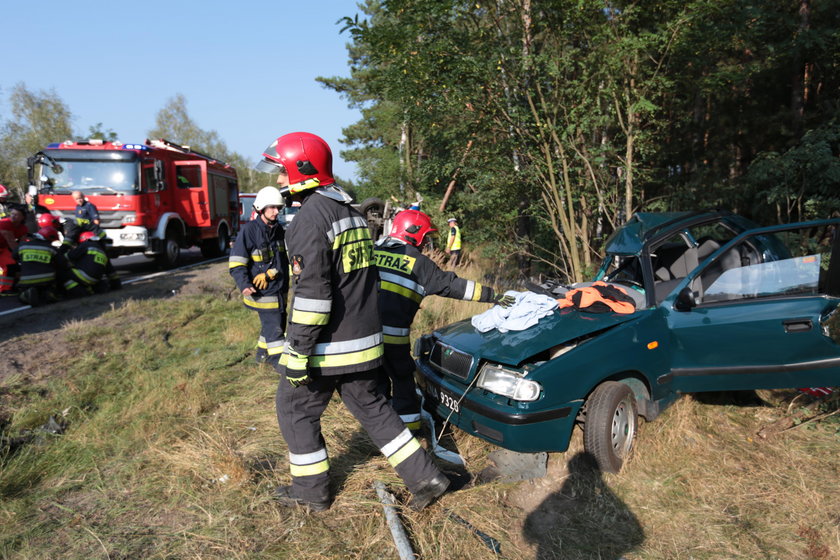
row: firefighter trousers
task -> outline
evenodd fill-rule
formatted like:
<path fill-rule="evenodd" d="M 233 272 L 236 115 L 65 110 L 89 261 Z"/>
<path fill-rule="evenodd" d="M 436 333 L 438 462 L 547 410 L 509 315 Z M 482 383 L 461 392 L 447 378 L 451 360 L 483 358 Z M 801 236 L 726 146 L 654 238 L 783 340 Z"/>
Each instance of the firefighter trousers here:
<path fill-rule="evenodd" d="M 406 426 L 413 431 L 419 430 L 421 426 L 420 404 L 416 391 L 416 384 L 414 376 L 415 370 L 415 362 L 411 356 L 409 344 L 386 344 L 384 345 L 383 380 L 380 384 L 380 390 L 387 396 L 392 397 L 392 406 Z M 390 392 L 386 389 L 390 385 Z"/>
<path fill-rule="evenodd" d="M 310 384 L 294 388 L 286 379 L 285 374 L 281 376 L 276 396 L 276 408 L 280 429 L 288 447 L 293 496 L 304 501 L 321 502 L 329 500 L 329 460 L 321 429 L 321 415 L 327 407 L 333 393 L 337 391 L 346 407 L 362 425 L 373 442 L 386 457 L 413 494 L 424 483 L 441 473 L 430 456 L 406 427 L 377 388 L 378 368 L 370 371 L 330 376 L 316 376 Z"/>
<path fill-rule="evenodd" d="M 273 366 L 278 364 L 285 342 L 284 334 L 286 326 L 286 313 L 285 298 L 279 295 L 256 298 L 246 297 L 244 301 L 245 306 L 257 312 L 261 323 L 260 334 L 257 343 L 256 357 L 259 362 L 266 362 Z"/>

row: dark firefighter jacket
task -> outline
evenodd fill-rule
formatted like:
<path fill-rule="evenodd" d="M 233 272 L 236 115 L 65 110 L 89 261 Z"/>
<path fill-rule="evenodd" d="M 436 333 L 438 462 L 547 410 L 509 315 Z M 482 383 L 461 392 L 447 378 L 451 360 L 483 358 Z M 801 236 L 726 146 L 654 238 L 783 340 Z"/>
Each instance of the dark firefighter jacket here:
<path fill-rule="evenodd" d="M 93 222 L 96 220 L 100 220 L 98 209 L 90 202 L 86 200 L 82 205 L 77 205 L 74 212 L 76 224 L 80 227 L 82 231 L 90 231 L 97 234 L 102 232 L 100 225 Z"/>
<path fill-rule="evenodd" d="M 256 218 L 246 223 L 239 232 L 229 257 L 229 271 L 241 293 L 244 288 L 253 287 L 252 281 L 254 277 L 272 268 L 278 271 L 277 277 L 268 284 L 267 288 L 245 299 L 245 305 L 258 309 L 276 308 L 278 294 L 285 299 L 288 289 L 288 273 L 289 263 L 284 244 L 284 232 L 279 222 L 268 226 L 259 215 Z"/>
<path fill-rule="evenodd" d="M 373 246 L 367 222 L 348 202 L 342 202 L 316 192 L 305 197 L 298 213 L 287 230 L 287 247 L 290 255 L 295 291 L 287 331 L 289 350 L 308 358 L 307 367 L 324 375 L 336 375 L 370 370 L 380 366 L 384 350 L 377 303 L 377 272 L 373 262 Z M 285 353 L 280 364 L 293 367 Z"/>
<path fill-rule="evenodd" d="M 72 267 L 72 280 L 86 286 L 94 286 L 104 275 L 109 279 L 115 279 L 117 274 L 111 262 L 99 241 L 90 239 L 82 243 L 68 252 L 67 257 Z"/>
<path fill-rule="evenodd" d="M 47 285 L 56 282 L 57 272 L 66 270 L 68 266 L 66 259 L 48 241 L 34 237 L 21 243 L 15 250 L 13 254 L 20 266 L 20 274 L 18 285 L 23 288 L 34 286 Z"/>
<path fill-rule="evenodd" d="M 495 294 L 493 289 L 476 282 L 460 278 L 453 272 L 445 272 L 415 247 L 395 238 L 385 237 L 377 243 L 375 249 L 375 257 L 380 279 L 379 304 L 385 344 L 408 344 L 410 327 L 423 298 L 428 295 L 434 295 L 470 301 L 487 302 L 493 301 Z"/>

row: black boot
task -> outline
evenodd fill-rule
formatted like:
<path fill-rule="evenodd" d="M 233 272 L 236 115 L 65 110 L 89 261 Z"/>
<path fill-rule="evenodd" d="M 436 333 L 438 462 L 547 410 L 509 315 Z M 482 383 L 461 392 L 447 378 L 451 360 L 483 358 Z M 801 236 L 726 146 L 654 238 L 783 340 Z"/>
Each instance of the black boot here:
<path fill-rule="evenodd" d="M 445 475 L 441 473 L 421 484 L 407 505 L 415 511 L 420 511 L 426 507 L 439 497 L 445 493 L 450 484 L 450 479 Z"/>
<path fill-rule="evenodd" d="M 290 507 L 297 506 L 306 507 L 313 512 L 320 512 L 328 510 L 331 504 L 329 500 L 312 502 L 297 498 L 292 495 L 292 485 L 287 485 L 276 488 L 273 495 L 274 500 L 280 505 L 284 507 Z"/>

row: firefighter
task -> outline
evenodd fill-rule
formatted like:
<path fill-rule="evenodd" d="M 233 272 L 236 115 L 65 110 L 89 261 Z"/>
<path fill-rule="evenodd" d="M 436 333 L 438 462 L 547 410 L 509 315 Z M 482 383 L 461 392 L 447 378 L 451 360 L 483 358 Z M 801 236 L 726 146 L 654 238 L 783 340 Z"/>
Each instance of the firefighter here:
<path fill-rule="evenodd" d="M 53 246 L 53 242 L 58 241 L 58 231 L 50 226 L 39 229 L 37 233 L 32 234 L 20 244 L 14 252 L 14 256 L 20 267 L 20 276 L 18 281 L 19 297 L 21 302 L 34 306 L 58 300 L 57 281 L 65 279 L 68 273 L 68 263 L 62 254 Z"/>
<path fill-rule="evenodd" d="M 395 217 L 389 235 L 378 241 L 375 247 L 375 257 L 379 275 L 379 309 L 384 335 L 384 374 L 380 380 L 381 391 L 388 395 L 393 391 L 393 406 L 406 426 L 414 432 L 420 429 L 420 404 L 416 394 L 414 375 L 414 362 L 411 356 L 409 340 L 410 327 L 424 297 L 432 294 L 460 300 L 496 303 L 508 308 L 514 301 L 513 297 L 495 293 L 493 288 L 460 278 L 453 272 L 445 272 L 421 252 L 429 235 L 437 230 L 433 228 L 429 216 L 417 210 L 404 210 Z"/>
<path fill-rule="evenodd" d="M 280 191 L 275 187 L 269 186 L 260 190 L 255 198 L 253 206 L 259 217 L 246 222 L 237 237 L 229 258 L 229 271 L 242 295 L 244 305 L 260 314 L 261 330 L 257 344 L 256 363 L 268 362 L 272 365 L 277 365 L 285 343 L 286 309 L 289 264 L 284 244 L 284 231 L 277 218 L 284 204 Z"/>
<path fill-rule="evenodd" d="M 65 255 L 70 263 L 70 273 L 68 277 L 63 283 L 64 292 L 71 297 L 80 297 L 94 293 L 101 293 L 121 287 L 121 281 L 98 237 L 93 232 L 88 231 L 80 233 L 79 244 Z"/>
<path fill-rule="evenodd" d="M 332 173 L 332 153 L 324 139 L 310 133 L 298 132 L 281 136 L 266 149 L 256 170 L 279 173 L 278 184 L 287 195 L 301 203 L 300 209 L 288 228 L 286 238 L 294 279 L 294 295 L 287 333 L 287 344 L 277 370 L 281 375 L 276 396 L 276 409 L 280 428 L 289 450 L 291 485 L 277 487 L 274 497 L 281 506 L 303 505 L 314 511 L 322 511 L 330 507 L 328 454 L 320 426 L 321 416 L 335 391 L 414 494 L 408 505 L 415 510 L 423 509 L 446 491 L 450 483 L 376 388 L 383 352 L 382 332 L 376 297 L 378 275 L 373 262 L 373 248 L 367 221 L 350 205 L 351 197 L 335 183 Z"/>
<path fill-rule="evenodd" d="M 19 241 L 22 237 L 28 234 L 28 229 L 25 223 L 25 214 L 22 208 L 14 207 L 9 210 L 8 217 L 0 219 L 0 295 L 16 295 L 14 284 L 19 268 L 18 264 L 12 252 L 18 247 Z"/>
<path fill-rule="evenodd" d="M 74 214 L 74 220 L 69 222 L 66 234 L 65 243 L 68 238 L 72 240 L 77 238 L 81 232 L 88 231 L 93 232 L 98 238 L 104 238 L 105 235 L 100 226 L 101 222 L 97 207 L 87 199 L 81 191 L 76 190 L 70 194 L 76 203 Z"/>
<path fill-rule="evenodd" d="M 0 184 L 0 219 L 6 218 L 8 215 L 10 210 L 7 204 L 9 195 L 9 191 L 4 185 Z"/>
<path fill-rule="evenodd" d="M 449 230 L 445 252 L 450 255 L 449 264 L 456 267 L 460 262 L 461 250 L 461 233 L 456 218 L 452 217 L 448 219 Z"/>

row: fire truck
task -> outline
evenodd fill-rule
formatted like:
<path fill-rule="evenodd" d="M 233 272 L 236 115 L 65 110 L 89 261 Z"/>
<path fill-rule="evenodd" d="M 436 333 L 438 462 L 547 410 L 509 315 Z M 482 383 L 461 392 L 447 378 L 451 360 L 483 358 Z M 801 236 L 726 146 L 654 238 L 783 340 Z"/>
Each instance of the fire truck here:
<path fill-rule="evenodd" d="M 228 251 L 231 237 L 239 228 L 239 207 L 237 174 L 232 165 L 168 140 L 147 140 L 142 144 L 127 144 L 97 140 L 54 143 L 29 158 L 30 191 L 37 195 L 39 203 L 64 220 L 74 220 L 75 203 L 71 196 L 72 191 L 80 191 L 98 210 L 108 252 L 113 256 L 142 253 L 157 260 L 161 266 L 168 268 L 177 264 L 182 248 L 198 246 L 205 257 L 219 257 Z"/>

